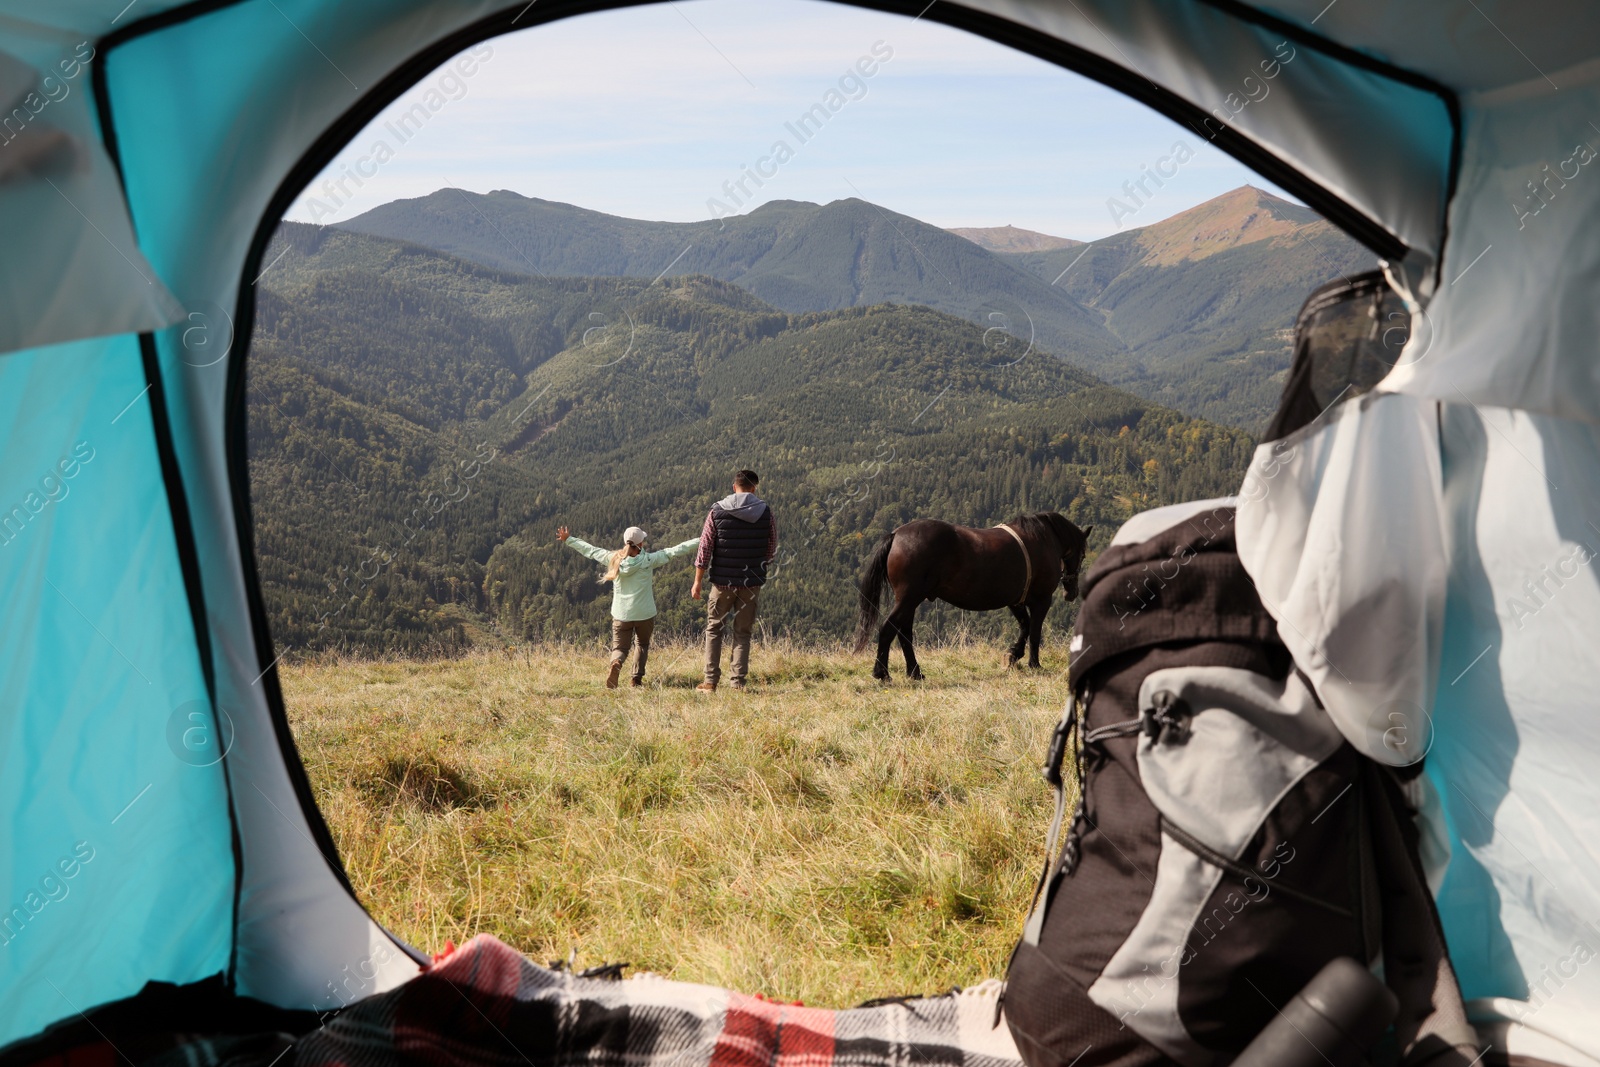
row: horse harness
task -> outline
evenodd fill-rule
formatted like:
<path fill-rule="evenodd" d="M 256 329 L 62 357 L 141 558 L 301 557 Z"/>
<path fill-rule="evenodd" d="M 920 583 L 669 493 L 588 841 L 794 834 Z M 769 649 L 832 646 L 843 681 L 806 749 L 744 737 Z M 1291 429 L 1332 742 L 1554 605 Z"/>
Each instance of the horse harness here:
<path fill-rule="evenodd" d="M 996 528 L 1004 530 L 1015 540 L 1022 552 L 1025 564 L 1025 580 L 1021 596 L 1015 604 L 1019 606 L 1025 603 L 1032 583 L 1032 571 L 1031 556 L 1025 543 L 1017 531 L 1007 524 L 999 524 Z"/>

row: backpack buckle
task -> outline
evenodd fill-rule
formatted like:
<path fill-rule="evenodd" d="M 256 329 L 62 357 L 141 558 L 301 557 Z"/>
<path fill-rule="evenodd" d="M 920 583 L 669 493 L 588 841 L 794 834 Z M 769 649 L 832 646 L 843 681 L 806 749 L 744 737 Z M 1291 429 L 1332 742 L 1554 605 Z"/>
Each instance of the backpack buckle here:
<path fill-rule="evenodd" d="M 1069 740 L 1076 725 L 1077 713 L 1076 698 L 1069 698 L 1068 709 L 1058 723 L 1051 738 L 1045 762 L 1041 769 L 1043 776 L 1050 786 L 1059 789 L 1064 785 L 1063 766 Z"/>
<path fill-rule="evenodd" d="M 1192 732 L 1190 721 L 1193 713 L 1188 703 L 1169 690 L 1161 690 L 1152 695 L 1151 706 L 1141 712 L 1143 735 L 1156 744 L 1185 744 Z"/>

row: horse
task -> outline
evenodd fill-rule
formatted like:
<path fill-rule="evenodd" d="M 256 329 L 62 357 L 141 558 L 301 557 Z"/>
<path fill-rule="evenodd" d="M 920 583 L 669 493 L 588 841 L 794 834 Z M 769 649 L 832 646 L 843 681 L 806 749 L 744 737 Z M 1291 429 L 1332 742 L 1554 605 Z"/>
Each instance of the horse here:
<path fill-rule="evenodd" d="M 964 610 L 991 611 L 1009 607 L 1022 630 L 1008 651 L 1007 669 L 1021 661 L 1025 643 L 1029 646 L 1028 667 L 1038 668 L 1043 623 L 1059 583 L 1070 601 L 1078 596 L 1078 574 L 1092 527 L 1080 529 L 1057 512 L 1022 515 L 1008 523 L 985 530 L 965 527 L 931 519 L 915 519 L 881 538 L 864 569 L 859 583 L 860 603 L 855 652 L 864 650 L 879 616 L 881 595 L 886 584 L 893 587 L 894 608 L 877 634 L 878 648 L 872 677 L 884 682 L 889 678 L 888 657 L 891 644 L 898 637 L 911 681 L 924 678 L 912 647 L 915 609 L 925 600 L 942 600 Z"/>

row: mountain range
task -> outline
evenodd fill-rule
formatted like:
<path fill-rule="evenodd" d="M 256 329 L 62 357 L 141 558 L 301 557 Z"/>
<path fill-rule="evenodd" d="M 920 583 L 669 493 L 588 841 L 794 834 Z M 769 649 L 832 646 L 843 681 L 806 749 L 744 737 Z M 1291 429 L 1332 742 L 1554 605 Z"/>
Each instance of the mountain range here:
<path fill-rule="evenodd" d="M 384 205 L 339 225 L 347 231 L 410 242 L 495 269 L 547 277 L 633 277 L 694 273 L 730 281 L 786 313 L 802 313 L 890 303 L 930 307 L 981 325 L 990 346 L 1012 359 L 1038 348 L 1149 400 L 1254 431 L 1271 419 L 1288 365 L 1292 322 L 1300 304 L 1317 284 L 1373 266 L 1372 256 L 1309 209 L 1247 186 L 1162 221 L 1087 243 L 1007 226 L 945 230 L 856 198 L 820 204 L 775 200 L 741 216 L 698 223 L 667 223 L 628 219 L 506 191 L 478 194 L 450 188 Z"/>
<path fill-rule="evenodd" d="M 780 205 L 744 233 L 747 287 L 680 265 L 663 272 L 682 248 L 656 244 L 655 224 L 568 233 L 520 268 L 346 229 L 283 223 L 266 253 L 247 387 L 252 502 L 260 573 L 278 648 L 414 652 L 486 641 L 590 638 L 608 626 L 598 568 L 552 540 L 558 524 L 599 545 L 617 545 L 626 525 L 643 525 L 661 546 L 692 537 L 736 467 L 755 467 L 779 521 L 782 551 L 763 600 L 763 626 L 805 639 L 837 640 L 849 633 L 859 566 L 877 536 L 920 514 L 984 526 L 1030 510 L 1061 510 L 1105 540 L 1123 518 L 1152 505 L 1225 493 L 1238 483 L 1254 443 L 1250 434 L 1153 404 L 1041 350 L 1019 358 L 1016 336 L 910 298 L 849 302 L 924 279 L 917 263 L 1028 292 L 1061 294 L 1060 325 L 1082 323 L 1085 337 L 1110 337 L 1101 313 L 1019 264 L 942 230 L 918 229 L 916 250 L 892 233 L 903 221 L 859 201 L 830 206 Z M 686 597 L 690 568 L 680 563 L 657 580 L 662 630 L 689 633 L 704 609 Z M 460 228 L 461 214 L 389 216 L 428 219 L 460 241 L 457 251 L 488 244 L 527 205 L 495 193 L 504 212 Z M 847 306 L 786 309 L 760 293 L 823 293 L 853 277 Z M 928 625 L 998 631 L 1011 624 L 1005 613 L 977 617 L 934 606 Z M 559 249 L 584 269 L 618 268 L 589 276 L 555 276 Z M 799 232 L 798 216 L 829 223 L 830 240 Z M 835 270 L 827 250 L 857 254 L 855 270 Z M 557 224 L 578 210 L 531 202 Z M 1057 634 L 1072 620 L 1070 607 L 1054 616 Z"/>

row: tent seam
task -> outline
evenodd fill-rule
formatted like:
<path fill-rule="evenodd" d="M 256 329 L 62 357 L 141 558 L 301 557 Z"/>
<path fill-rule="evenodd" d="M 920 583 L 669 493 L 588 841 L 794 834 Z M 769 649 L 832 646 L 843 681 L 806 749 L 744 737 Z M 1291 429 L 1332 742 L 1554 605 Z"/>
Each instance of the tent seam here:
<path fill-rule="evenodd" d="M 145 332 L 137 335 L 141 360 L 150 394 L 150 413 L 170 519 L 192 625 L 196 633 L 197 653 L 218 739 L 226 736 L 221 725 L 221 709 L 218 702 L 215 660 L 199 556 L 181 468 L 176 451 L 154 333 Z M 117 45 L 138 35 L 132 31 L 162 16 L 154 16 L 101 39 L 92 62 L 91 86 L 102 142 L 112 163 L 128 214 L 129 226 L 137 244 L 137 229 L 127 191 L 107 82 L 109 52 Z M 225 988 L 233 991 L 236 981 L 244 865 L 241 830 L 229 763 L 225 751 L 221 763 L 228 809 L 233 870 L 228 962 L 224 977 Z M 189 8 L 216 9 L 242 0 L 203 0 Z M 195 18 L 206 11 L 194 10 Z"/>
<path fill-rule="evenodd" d="M 215 664 L 197 545 L 173 438 L 155 338 L 150 332 L 138 335 L 141 358 L 149 390 L 151 419 L 183 578 L 216 736 L 220 740 L 229 736 L 222 726 L 222 713 L 218 703 Z M 242 840 L 226 750 L 220 761 L 228 806 L 234 874 L 229 960 L 225 981 L 228 988 L 233 989 L 237 952 L 237 934 L 243 871 Z"/>
<path fill-rule="evenodd" d="M 1237 0 L 1191 0 L 1237 18 L 1284 34 L 1305 46 L 1322 52 L 1331 58 L 1431 93 L 1439 97 L 1445 107 L 1451 126 L 1451 142 L 1439 222 L 1439 240 L 1433 271 L 1436 289 L 1442 281 L 1445 253 L 1449 238 L 1449 215 L 1458 187 L 1463 155 L 1463 116 L 1460 94 L 1447 85 L 1419 72 L 1408 69 L 1334 41 L 1315 31 Z"/>
<path fill-rule="evenodd" d="M 1194 103 L 1130 68 L 1084 48 L 999 15 L 958 4 L 926 5 L 914 0 L 838 0 L 852 6 L 921 17 L 970 32 L 1098 82 L 1195 131 L 1209 114 Z M 1383 224 L 1328 187 L 1278 157 L 1269 148 L 1229 125 L 1214 134 L 1205 134 L 1210 143 L 1298 197 L 1341 230 L 1381 258 L 1401 260 L 1410 249 L 1402 239 Z"/>

